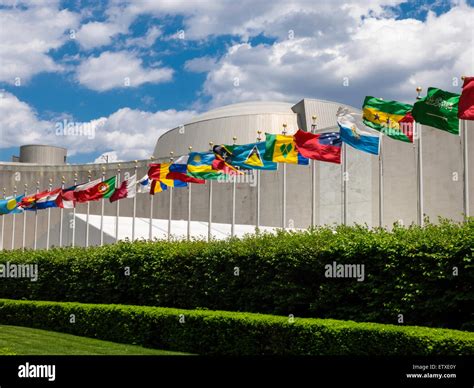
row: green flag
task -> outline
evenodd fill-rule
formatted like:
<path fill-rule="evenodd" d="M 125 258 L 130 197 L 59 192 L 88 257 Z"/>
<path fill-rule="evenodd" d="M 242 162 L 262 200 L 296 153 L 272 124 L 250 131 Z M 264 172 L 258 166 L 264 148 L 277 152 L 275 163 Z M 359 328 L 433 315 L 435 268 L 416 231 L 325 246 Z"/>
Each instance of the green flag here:
<path fill-rule="evenodd" d="M 423 98 L 414 104 L 412 115 L 416 122 L 436 128 L 455 134 L 459 134 L 458 104 L 460 95 L 435 88 L 428 88 L 427 96 Z"/>

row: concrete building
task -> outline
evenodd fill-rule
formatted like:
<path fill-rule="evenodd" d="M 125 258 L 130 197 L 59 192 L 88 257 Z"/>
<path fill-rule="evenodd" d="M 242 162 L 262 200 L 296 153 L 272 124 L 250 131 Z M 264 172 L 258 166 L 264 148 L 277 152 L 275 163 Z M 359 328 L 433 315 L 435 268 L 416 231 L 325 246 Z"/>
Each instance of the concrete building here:
<path fill-rule="evenodd" d="M 312 115 L 317 115 L 317 132 L 337 131 L 335 115 L 340 103 L 311 99 L 304 99 L 296 104 L 277 102 L 250 102 L 235 104 L 212 110 L 196 117 L 192 120 L 163 134 L 156 142 L 154 156 L 160 161 L 167 161 L 172 151 L 175 158 L 189 152 L 187 147 L 192 146 L 194 151 L 209 150 L 209 142 L 231 144 L 234 136 L 240 144 L 257 141 L 258 132 L 281 133 L 284 123 L 289 134 L 295 133 L 296 129 L 311 130 Z M 425 215 L 435 222 L 439 216 L 461 221 L 463 215 L 463 179 L 461 138 L 439 130 L 422 126 L 424 175 L 423 173 Z M 60 186 L 64 176 L 65 186 L 101 177 L 103 172 L 107 177 L 117 173 L 118 163 L 70 165 L 64 163 L 66 154 L 58 151 L 53 159 L 30 159 L 20 153 L 19 162 L 0 162 L 0 187 L 9 196 L 15 191 L 33 193 L 38 185 L 39 190 Z M 407 225 L 417 221 L 417 207 L 416 146 L 384 137 L 382 141 L 384 173 L 384 201 L 383 224 L 389 226 L 398 221 Z M 379 226 L 379 169 L 378 157 L 347 147 L 347 222 Z M 316 196 L 315 219 L 317 224 L 333 224 L 342 222 L 341 165 L 316 162 Z M 287 206 L 285 223 L 287 227 L 306 228 L 311 224 L 311 166 L 287 165 Z M 282 167 L 275 171 L 261 172 L 261 201 L 260 226 L 278 227 L 282 226 Z M 255 225 L 257 212 L 256 200 L 257 196 L 255 173 L 236 183 L 236 225 Z M 12 248 L 12 230 L 15 229 L 14 248 L 22 247 L 23 221 L 26 217 L 26 247 L 33 247 L 34 213 L 2 216 L 4 249 Z M 232 215 L 232 182 L 213 182 L 212 222 L 218 224 L 230 224 Z M 83 245 L 85 241 L 84 216 L 87 204 L 78 204 L 75 217 L 70 210 L 63 210 L 63 244 L 71 245 L 73 219 L 76 223 L 75 245 Z M 209 214 L 209 184 L 192 186 L 191 221 L 207 222 Z M 174 189 L 173 194 L 172 218 L 177 221 L 188 219 L 188 189 Z M 153 196 L 153 218 L 168 220 L 170 195 L 169 191 Z M 122 176 L 134 173 L 136 168 L 139 179 L 146 174 L 149 160 L 120 162 Z M 45 247 L 48 211 L 39 211 L 37 218 L 37 248 Z M 59 245 L 60 209 L 51 209 L 50 245 Z M 145 220 L 150 216 L 151 195 L 137 194 L 137 216 Z M 132 217 L 133 199 L 120 200 L 120 216 Z M 469 168 L 470 209 L 474 208 L 474 167 Z M 106 216 L 116 215 L 116 205 L 105 201 L 104 208 Z M 101 210 L 101 202 L 90 202 L 90 214 L 99 215 Z M 90 225 L 91 243 L 97 244 L 97 226 Z M 105 242 L 113 242 L 114 231 L 106 228 Z M 469 134 L 474 133 L 474 122 L 467 122 Z M 474 135 L 469 135 L 468 148 L 473 149 Z M 468 164 L 473 165 L 474 153 L 470 152 Z"/>

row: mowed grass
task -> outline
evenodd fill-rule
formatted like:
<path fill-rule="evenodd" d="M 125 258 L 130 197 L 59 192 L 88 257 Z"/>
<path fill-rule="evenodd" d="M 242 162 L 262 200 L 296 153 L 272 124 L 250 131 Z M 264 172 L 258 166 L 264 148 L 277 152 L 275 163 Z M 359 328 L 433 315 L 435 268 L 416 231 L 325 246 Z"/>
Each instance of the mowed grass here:
<path fill-rule="evenodd" d="M 62 333 L 24 327 L 0 325 L 0 355 L 166 355 L 183 355 L 184 353 L 173 352 L 147 348 L 133 345 L 122 344 L 99 340 Z"/>

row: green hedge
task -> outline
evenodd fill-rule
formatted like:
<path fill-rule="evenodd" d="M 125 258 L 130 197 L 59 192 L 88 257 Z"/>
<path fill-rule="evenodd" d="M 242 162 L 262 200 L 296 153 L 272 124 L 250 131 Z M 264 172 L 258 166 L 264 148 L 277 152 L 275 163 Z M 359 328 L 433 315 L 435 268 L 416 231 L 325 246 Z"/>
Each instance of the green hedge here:
<path fill-rule="evenodd" d="M 207 355 L 474 355 L 474 334 L 455 330 L 390 325 L 304 318 L 291 320 L 287 317 L 244 313 L 197 310 L 184 310 L 143 306 L 99 305 L 71 303 L 4 300 L 0 299 L 0 324 L 25 326 L 68 333 L 83 336 L 155 348 Z M 75 322 L 71 323 L 72 314 Z"/>
<path fill-rule="evenodd" d="M 192 241 L 123 242 L 105 247 L 52 249 L 48 251 L 4 251 L 0 253 L 0 263 L 38 263 L 40 277 L 36 283 L 26 279 L 0 279 L 0 298 L 142 305 L 193 309 L 198 308 L 308 317 L 343 319 L 397 324 L 401 313 L 405 324 L 454 328 L 466 330 L 474 329 L 474 320 L 472 311 L 474 275 L 472 260 L 474 235 L 474 219 L 462 225 L 445 221 L 438 225 L 429 224 L 424 228 L 413 226 L 408 228 L 396 227 L 391 231 L 357 227 L 318 228 L 310 231 L 293 233 L 262 234 L 226 241 Z M 332 263 L 365 264 L 365 280 L 325 278 L 325 265 Z M 130 267 L 130 275 L 126 276 L 126 267 Z"/>

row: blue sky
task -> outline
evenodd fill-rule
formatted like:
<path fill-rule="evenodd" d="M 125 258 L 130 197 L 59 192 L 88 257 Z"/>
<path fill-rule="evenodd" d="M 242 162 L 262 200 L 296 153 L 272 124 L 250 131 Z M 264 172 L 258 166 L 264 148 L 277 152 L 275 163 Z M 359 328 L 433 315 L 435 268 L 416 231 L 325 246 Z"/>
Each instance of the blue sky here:
<path fill-rule="evenodd" d="M 459 93 L 459 75 L 473 73 L 472 42 L 473 1 L 421 1 L 375 0 L 318 2 L 299 0 L 251 1 L 211 0 L 163 2 L 114 0 L 100 2 L 88 1 L 26 1 L 0 0 L 0 85 L 0 160 L 9 160 L 21 144 L 40 143 L 67 146 L 70 163 L 92 162 L 105 152 L 110 152 L 119 160 L 141 159 L 149 156 L 159 135 L 205 110 L 235 102 L 267 99 L 296 102 L 305 97 L 333 100 L 359 107 L 365 94 L 412 102 L 416 85 L 441 87 Z M 57 133 L 65 122 L 77 131 L 66 136 Z M 87 129 L 92 136 L 80 135 L 83 128 Z"/>

